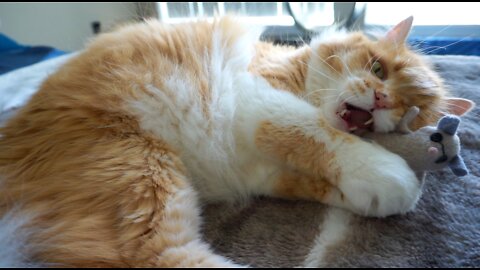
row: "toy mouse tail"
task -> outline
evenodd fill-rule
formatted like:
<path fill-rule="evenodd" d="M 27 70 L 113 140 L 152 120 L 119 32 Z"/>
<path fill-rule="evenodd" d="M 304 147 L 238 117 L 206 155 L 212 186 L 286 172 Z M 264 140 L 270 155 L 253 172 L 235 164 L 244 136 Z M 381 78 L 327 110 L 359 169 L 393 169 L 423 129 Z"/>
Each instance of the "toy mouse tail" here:
<path fill-rule="evenodd" d="M 448 164 L 453 173 L 458 176 L 464 176 L 468 174 L 468 170 L 462 158 L 462 157 L 457 155 L 448 163 L 450 164 Z"/>
<path fill-rule="evenodd" d="M 397 129 L 398 132 L 405 134 L 407 134 L 411 132 L 408 126 L 410 126 L 409 125 L 419 113 L 419 108 L 415 106 L 411 106 L 399 123 L 396 129 Z"/>

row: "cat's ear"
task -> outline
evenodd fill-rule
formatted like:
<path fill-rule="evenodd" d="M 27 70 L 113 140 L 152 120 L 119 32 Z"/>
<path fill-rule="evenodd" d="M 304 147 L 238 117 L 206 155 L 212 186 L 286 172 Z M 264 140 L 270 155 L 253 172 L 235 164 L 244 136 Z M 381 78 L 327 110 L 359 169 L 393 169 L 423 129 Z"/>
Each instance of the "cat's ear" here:
<path fill-rule="evenodd" d="M 459 116 L 461 116 L 472 110 L 475 106 L 476 104 L 472 101 L 468 99 L 458 98 L 446 98 L 447 110 L 448 113 L 453 114 Z"/>
<path fill-rule="evenodd" d="M 396 44 L 402 44 L 405 42 L 412 27 L 413 20 L 413 16 L 411 16 L 406 19 L 402 21 L 388 31 L 384 38 L 384 40 L 386 40 L 392 42 Z"/>

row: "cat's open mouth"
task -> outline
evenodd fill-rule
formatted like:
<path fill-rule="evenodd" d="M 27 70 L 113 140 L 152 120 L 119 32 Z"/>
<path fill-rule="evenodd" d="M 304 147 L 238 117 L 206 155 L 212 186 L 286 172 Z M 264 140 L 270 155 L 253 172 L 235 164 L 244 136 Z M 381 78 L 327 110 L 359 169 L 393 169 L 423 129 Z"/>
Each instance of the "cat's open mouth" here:
<path fill-rule="evenodd" d="M 353 132 L 360 130 L 368 130 L 373 131 L 374 127 L 374 120 L 373 116 L 370 111 L 365 110 L 349 103 L 344 103 L 336 114 L 346 123 L 348 131 Z"/>

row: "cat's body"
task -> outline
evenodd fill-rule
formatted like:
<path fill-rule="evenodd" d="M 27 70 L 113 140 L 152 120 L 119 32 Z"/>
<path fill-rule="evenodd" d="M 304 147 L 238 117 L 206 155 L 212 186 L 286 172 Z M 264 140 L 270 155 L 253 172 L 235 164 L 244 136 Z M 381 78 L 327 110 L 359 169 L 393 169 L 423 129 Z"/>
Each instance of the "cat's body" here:
<path fill-rule="evenodd" d="M 39 92 L 0 132 L 0 174 L 3 180 L 0 190 L 0 214 L 5 215 L 15 209 L 16 215 L 30 217 L 24 228 L 30 232 L 24 252 L 36 260 L 72 266 L 234 266 L 224 258 L 214 255 L 201 240 L 198 197 L 202 201 L 240 199 L 255 195 L 314 200 L 348 209 L 364 215 L 381 216 L 407 212 L 413 208 L 421 193 L 421 184 L 402 158 L 340 130 L 359 121 L 337 116 L 346 108 L 364 122 L 368 120 L 358 108 L 372 108 L 374 130 L 389 131 L 411 105 L 420 107 L 424 115 L 415 122 L 416 127 L 434 122 L 445 107 L 445 93 L 437 76 L 414 54 L 403 47 L 390 50 L 386 41 L 374 42 L 359 34 L 347 35 L 340 41 L 315 40 L 310 47 L 295 49 L 257 42 L 257 37 L 228 17 L 212 23 L 201 22 L 172 26 L 162 25 L 155 21 L 126 27 L 116 32 L 103 35 L 46 81 Z M 383 66 L 393 69 L 387 80 L 371 74 L 379 57 Z M 389 34 L 390 42 L 400 42 L 401 34 Z M 357 107 L 350 109 L 347 100 Z M 371 54 L 376 45 L 379 51 Z"/>

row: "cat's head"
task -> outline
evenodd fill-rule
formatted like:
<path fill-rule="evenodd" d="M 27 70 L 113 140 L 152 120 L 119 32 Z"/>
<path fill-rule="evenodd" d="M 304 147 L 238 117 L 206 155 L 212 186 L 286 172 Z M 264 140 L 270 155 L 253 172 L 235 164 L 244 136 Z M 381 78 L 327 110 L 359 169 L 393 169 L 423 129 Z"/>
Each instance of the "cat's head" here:
<path fill-rule="evenodd" d="M 414 129 L 433 124 L 445 113 L 452 113 L 458 115 L 462 115 L 473 108 L 474 103 L 468 100 L 449 98 L 441 79 L 420 54 L 408 48 L 406 41 L 412 25 L 413 18 L 409 17 L 394 27 L 383 36 L 377 39 L 370 39 L 365 34 L 357 32 L 353 33 L 339 32 L 314 39 L 310 44 L 311 52 L 308 73 L 305 86 L 307 99 L 312 103 L 321 107 L 324 111 L 325 116 L 331 124 L 342 130 L 368 129 L 380 132 L 392 131 L 405 113 L 412 106 L 420 107 L 420 113 L 410 126 Z"/>

